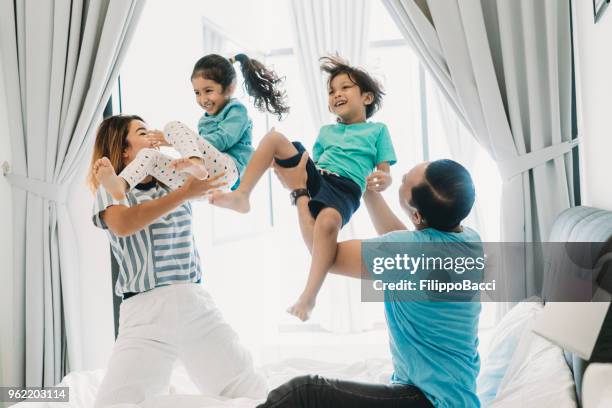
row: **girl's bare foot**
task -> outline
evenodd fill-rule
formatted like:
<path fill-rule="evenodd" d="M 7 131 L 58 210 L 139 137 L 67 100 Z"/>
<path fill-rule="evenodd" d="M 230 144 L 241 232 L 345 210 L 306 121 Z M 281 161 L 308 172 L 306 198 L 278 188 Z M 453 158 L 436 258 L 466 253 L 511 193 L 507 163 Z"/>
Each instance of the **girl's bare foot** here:
<path fill-rule="evenodd" d="M 231 209 L 241 213 L 247 213 L 250 209 L 249 196 L 245 193 L 239 190 L 229 192 L 215 191 L 210 194 L 209 199 L 209 203 L 219 207 Z"/>
<path fill-rule="evenodd" d="M 312 311 L 315 305 L 315 298 L 305 298 L 303 294 L 295 304 L 287 309 L 287 312 L 297 317 L 302 321 L 305 321 L 309 319 Z"/>
<path fill-rule="evenodd" d="M 196 157 L 186 158 L 188 157 L 183 157 L 178 159 L 174 160 L 170 163 L 170 167 L 174 168 L 178 172 L 186 173 L 191 175 L 198 179 L 203 180 L 207 178 L 209 174 L 206 168 L 202 159 Z"/>
<path fill-rule="evenodd" d="M 125 197 L 125 192 L 127 188 L 126 182 L 120 177 L 116 173 L 109 159 L 105 157 L 97 160 L 94 166 L 94 174 L 97 180 L 105 189 L 108 192 L 117 200 L 123 200 Z"/>

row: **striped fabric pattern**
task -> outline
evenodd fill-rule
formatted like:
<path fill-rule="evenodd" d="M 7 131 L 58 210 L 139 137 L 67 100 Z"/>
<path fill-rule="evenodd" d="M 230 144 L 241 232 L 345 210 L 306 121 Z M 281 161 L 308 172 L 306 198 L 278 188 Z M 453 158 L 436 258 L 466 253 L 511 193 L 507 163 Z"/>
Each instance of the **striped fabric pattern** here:
<path fill-rule="evenodd" d="M 115 293 L 120 296 L 127 292 L 139 293 L 158 287 L 177 283 L 196 282 L 202 277 L 201 264 L 192 233 L 192 209 L 189 202 L 179 206 L 144 229 L 126 237 L 118 237 L 109 230 L 101 217 L 101 213 L 110 206 L 115 205 L 134 206 L 148 201 L 157 199 L 169 193 L 170 189 L 155 182 L 139 185 L 127 193 L 125 200 L 115 200 L 101 185 L 97 191 L 93 208 L 93 223 L 98 227 L 106 230 L 110 240 L 112 252 L 120 268 L 118 279 L 115 288 Z"/>

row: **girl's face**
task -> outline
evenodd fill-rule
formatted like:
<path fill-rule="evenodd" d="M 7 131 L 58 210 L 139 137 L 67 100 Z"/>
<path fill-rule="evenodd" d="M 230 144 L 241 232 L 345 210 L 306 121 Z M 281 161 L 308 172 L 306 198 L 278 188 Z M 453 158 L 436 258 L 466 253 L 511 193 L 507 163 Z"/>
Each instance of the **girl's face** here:
<path fill-rule="evenodd" d="M 366 106 L 372 103 L 373 99 L 373 95 L 369 92 L 362 92 L 359 86 L 352 81 L 348 74 L 342 73 L 334 77 L 330 82 L 328 92 L 328 102 L 329 110 L 340 118 L 342 122 L 348 124 L 362 122 L 366 121 Z"/>
<path fill-rule="evenodd" d="M 197 76 L 192 79 L 192 83 L 197 103 L 210 115 L 215 115 L 221 111 L 221 110 L 229 100 L 236 86 L 233 84 L 227 87 L 224 92 L 222 85 L 212 80 L 208 79 L 201 76 Z"/>
<path fill-rule="evenodd" d="M 139 151 L 144 148 L 150 148 L 151 146 L 150 140 L 147 137 L 147 128 L 145 123 L 139 120 L 134 120 L 130 122 L 127 138 L 128 147 L 123 151 L 123 157 L 124 165 L 129 164 L 136 156 Z"/>

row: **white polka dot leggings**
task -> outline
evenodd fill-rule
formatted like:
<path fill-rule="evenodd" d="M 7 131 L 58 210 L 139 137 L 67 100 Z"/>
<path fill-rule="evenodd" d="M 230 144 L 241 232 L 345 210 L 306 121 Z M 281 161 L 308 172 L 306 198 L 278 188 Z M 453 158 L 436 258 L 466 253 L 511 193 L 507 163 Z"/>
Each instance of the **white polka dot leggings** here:
<path fill-rule="evenodd" d="M 217 181 L 225 182 L 227 190 L 237 182 L 239 175 L 236 165 L 232 157 L 218 150 L 206 140 L 180 122 L 174 121 L 167 124 L 164 128 L 164 133 L 168 142 L 179 152 L 182 157 L 197 157 L 202 159 L 210 177 L 225 172 L 224 176 Z M 174 190 L 183 185 L 188 175 L 177 172 L 169 166 L 174 159 L 173 157 L 163 154 L 159 150 L 151 148 L 140 149 L 134 160 L 126 166 L 119 175 L 128 183 L 130 190 L 148 176 L 152 176 Z"/>

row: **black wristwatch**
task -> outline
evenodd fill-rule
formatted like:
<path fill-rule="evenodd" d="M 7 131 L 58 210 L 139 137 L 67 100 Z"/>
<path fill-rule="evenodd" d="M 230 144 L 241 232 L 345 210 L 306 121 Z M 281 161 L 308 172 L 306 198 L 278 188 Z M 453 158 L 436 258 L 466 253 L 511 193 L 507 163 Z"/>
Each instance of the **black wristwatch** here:
<path fill-rule="evenodd" d="M 309 191 L 305 188 L 301 188 L 299 189 L 293 190 L 290 194 L 291 204 L 295 206 L 297 202 L 297 199 L 302 196 L 309 196 Z"/>

